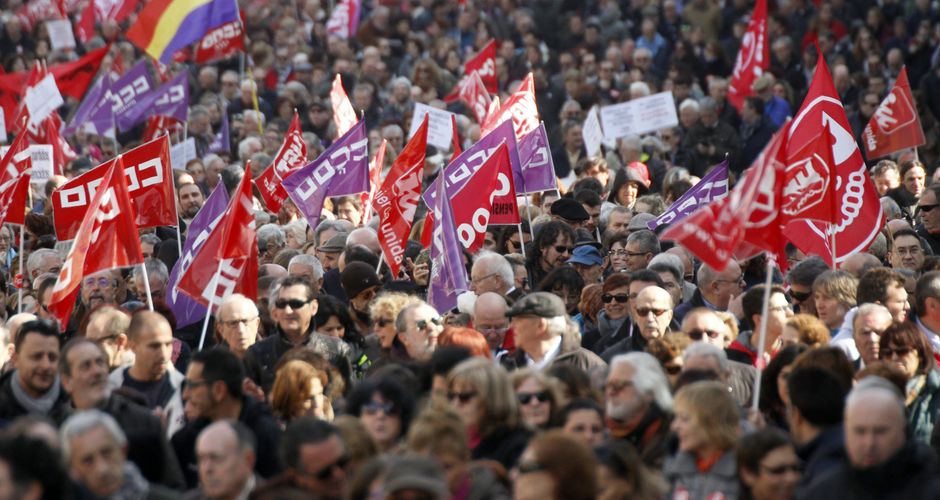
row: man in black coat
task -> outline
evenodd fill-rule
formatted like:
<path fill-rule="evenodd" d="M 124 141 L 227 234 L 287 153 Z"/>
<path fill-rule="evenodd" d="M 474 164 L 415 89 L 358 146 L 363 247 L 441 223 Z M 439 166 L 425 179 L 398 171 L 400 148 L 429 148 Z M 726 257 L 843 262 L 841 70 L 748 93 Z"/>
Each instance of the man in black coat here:
<path fill-rule="evenodd" d="M 752 96 L 746 98 L 742 108 L 740 132 L 742 144 L 742 148 L 740 154 L 732 160 L 731 170 L 739 174 L 750 166 L 771 139 L 777 128 L 763 115 L 764 105 L 763 99 Z"/>

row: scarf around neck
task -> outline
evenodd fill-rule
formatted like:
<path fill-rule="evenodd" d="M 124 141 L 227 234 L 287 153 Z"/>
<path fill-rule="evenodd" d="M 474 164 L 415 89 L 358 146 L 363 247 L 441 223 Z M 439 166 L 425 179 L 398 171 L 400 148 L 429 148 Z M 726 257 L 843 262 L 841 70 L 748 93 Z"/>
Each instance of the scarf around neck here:
<path fill-rule="evenodd" d="M 30 414 L 38 414 L 47 416 L 52 409 L 59 396 L 60 391 L 59 378 L 56 377 L 53 384 L 47 392 L 38 398 L 33 398 L 27 393 L 25 388 L 21 385 L 21 381 L 17 370 L 12 375 L 11 387 L 13 395 L 17 402 Z"/>

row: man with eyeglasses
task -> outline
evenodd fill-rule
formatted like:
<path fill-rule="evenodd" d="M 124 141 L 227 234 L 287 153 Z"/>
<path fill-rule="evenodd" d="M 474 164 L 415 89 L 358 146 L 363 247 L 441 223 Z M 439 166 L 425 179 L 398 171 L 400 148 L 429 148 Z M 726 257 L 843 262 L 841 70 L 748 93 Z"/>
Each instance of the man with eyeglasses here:
<path fill-rule="evenodd" d="M 150 289 L 150 293 L 153 301 L 164 301 L 166 285 L 169 278 L 169 272 L 166 265 L 161 261 L 157 259 L 146 259 L 144 265 L 146 266 Z M 147 304 L 147 291 L 143 276 L 143 266 L 136 266 L 133 272 L 135 289 L 138 300 Z"/>
<path fill-rule="evenodd" d="M 495 293 L 500 295 L 510 302 L 517 300 L 524 293 L 515 286 L 515 277 L 512 266 L 504 256 L 492 252 L 480 251 L 474 259 L 470 275 L 470 288 L 478 297 L 488 293 Z"/>
<path fill-rule="evenodd" d="M 109 371 L 132 364 L 134 355 L 129 346 L 128 331 L 131 319 L 129 314 L 113 306 L 104 306 L 89 312 L 85 334 L 85 338 L 101 347 L 107 355 Z"/>
<path fill-rule="evenodd" d="M 631 444 L 636 450 L 645 465 L 655 470 L 661 470 L 666 456 L 669 452 L 670 423 L 673 402 L 669 382 L 658 361 L 650 354 L 643 352 L 633 352 L 614 357 L 611 362 L 605 385 L 605 413 L 607 426 L 612 439 L 622 440 Z"/>
<path fill-rule="evenodd" d="M 429 360 L 437 345 L 437 341 L 444 328 L 444 321 L 435 309 L 424 301 L 418 301 L 403 308 L 399 313 L 395 322 L 398 340 L 404 345 L 408 357 L 412 360 L 422 362 Z"/>
<path fill-rule="evenodd" d="M 272 294 L 274 299 L 270 305 L 272 309 L 272 316 L 276 321 L 276 329 L 271 335 L 248 348 L 244 361 L 248 377 L 262 388 L 265 393 L 269 393 L 275 377 L 275 367 L 279 359 L 290 349 L 302 346 L 311 349 L 324 357 L 336 366 L 343 366 L 349 363 L 350 347 L 341 340 L 316 333 L 313 318 L 318 308 L 317 294 L 309 283 L 302 277 L 285 277 L 277 284 Z"/>
<path fill-rule="evenodd" d="M 926 258 L 926 253 L 924 244 L 915 232 L 910 229 L 903 229 L 894 233 L 893 238 L 893 250 L 889 252 L 889 258 L 893 268 L 898 269 L 898 268 L 909 269 L 916 272 L 920 271 Z"/>
<path fill-rule="evenodd" d="M 936 210 L 940 205 L 940 183 L 933 183 L 926 188 L 922 194 L 917 204 L 917 212 L 920 222 L 915 228 L 916 233 L 925 240 L 930 246 L 934 254 L 940 254 L 940 210 Z"/>
<path fill-rule="evenodd" d="M 105 270 L 86 276 L 82 279 L 80 295 L 81 300 L 87 310 L 91 310 L 97 306 L 105 304 L 115 304 L 116 283 L 111 270 Z"/>
<path fill-rule="evenodd" d="M 544 224 L 536 234 L 536 238 L 533 242 L 535 249 L 529 255 L 527 262 L 529 281 L 534 289 L 553 269 L 564 265 L 574 249 L 574 243 L 576 239 L 575 231 L 567 224 L 557 221 L 552 221 Z"/>
<path fill-rule="evenodd" d="M 301 417 L 290 422 L 282 434 L 280 445 L 280 456 L 284 458 L 285 472 L 256 489 L 254 495 L 258 498 L 300 498 L 309 497 L 327 500 L 341 500 L 347 488 L 347 473 L 350 460 L 347 448 L 337 427 L 330 423 L 310 417 Z"/>
<path fill-rule="evenodd" d="M 661 252 L 661 247 L 657 236 L 652 231 L 645 229 L 630 233 L 625 244 L 627 270 L 631 272 L 638 271 L 646 268 L 653 257 Z"/>
<path fill-rule="evenodd" d="M 734 340 L 730 338 L 730 329 L 715 312 L 707 308 L 702 307 L 691 310 L 687 313 L 681 324 L 681 330 L 693 342 L 704 342 L 723 349 Z"/>
<path fill-rule="evenodd" d="M 816 315 L 816 310 L 813 292 L 813 283 L 818 276 L 829 270 L 828 264 L 817 256 L 812 256 L 800 261 L 788 271 L 786 280 L 789 284 L 789 288 L 788 295 L 792 300 L 795 312 L 805 314 Z"/>
<path fill-rule="evenodd" d="M 697 273 L 697 288 L 691 299 L 677 307 L 674 314 L 676 321 L 681 322 L 688 311 L 697 307 L 706 307 L 712 310 L 721 311 L 726 311 L 732 299 L 742 293 L 745 284 L 743 271 L 737 261 L 731 260 L 724 271 L 719 272 L 706 264 L 701 265 Z"/>
<path fill-rule="evenodd" d="M 242 388 L 245 375 L 241 361 L 231 352 L 222 348 L 216 347 L 195 353 L 187 370 L 182 392 L 187 420 L 186 426 L 172 436 L 171 441 L 189 487 L 196 487 L 198 480 L 195 448 L 199 434 L 212 423 L 227 420 L 240 422 L 253 433 L 258 443 L 255 470 L 263 478 L 270 478 L 281 472 L 283 468 L 277 455 L 277 448 L 281 435 L 280 426 L 274 418 L 267 404 L 244 394 Z"/>
<path fill-rule="evenodd" d="M 728 358 L 737 361 L 751 365 L 757 365 L 761 319 L 765 286 L 758 285 L 749 289 L 742 298 L 742 306 L 744 317 L 743 324 L 749 328 L 740 333 L 737 338 L 727 349 Z M 782 334 L 788 319 L 794 315 L 793 310 L 786 297 L 784 289 L 777 285 L 772 285 L 768 307 L 766 333 L 763 354 L 767 355 L 776 341 Z"/>
<path fill-rule="evenodd" d="M 506 300 L 500 295 L 490 291 L 479 296 L 475 302 L 472 317 L 473 325 L 476 330 L 483 334 L 491 351 L 496 359 L 502 357 L 507 351 L 504 345 L 509 327 L 509 320 L 506 314 L 508 307 Z"/>
<path fill-rule="evenodd" d="M 240 294 L 233 294 L 223 300 L 215 315 L 215 329 L 221 341 L 219 346 L 229 349 L 238 358 L 244 361 L 248 349 L 257 342 L 260 323 L 259 312 L 255 302 Z"/>
<path fill-rule="evenodd" d="M 661 338 L 675 326 L 672 322 L 673 316 L 673 303 L 670 294 L 658 284 L 647 281 L 641 276 L 636 276 L 630 283 L 630 295 L 632 304 L 630 310 L 633 326 L 629 337 L 618 342 L 607 349 L 600 356 L 607 362 L 617 355 L 628 352 L 639 351 L 645 351 L 649 341 L 655 338 Z M 647 273 L 652 271 L 643 271 Z"/>

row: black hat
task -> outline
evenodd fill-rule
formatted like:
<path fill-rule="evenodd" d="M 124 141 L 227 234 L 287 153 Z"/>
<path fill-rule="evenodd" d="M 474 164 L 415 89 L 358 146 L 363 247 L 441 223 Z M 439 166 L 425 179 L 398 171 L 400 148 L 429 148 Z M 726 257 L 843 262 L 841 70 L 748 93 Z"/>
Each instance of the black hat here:
<path fill-rule="evenodd" d="M 565 304 L 557 295 L 547 292 L 534 292 L 522 297 L 507 311 L 506 316 L 510 318 L 516 316 L 530 315 L 545 318 L 552 318 L 566 315 L 566 308 Z"/>
<path fill-rule="evenodd" d="M 589 220 L 590 216 L 581 204 L 581 203 L 571 198 L 560 198 L 551 204 L 551 214 L 573 222 L 583 222 Z"/>
<path fill-rule="evenodd" d="M 373 267 L 363 262 L 353 262 L 347 264 L 341 275 L 341 282 L 348 298 L 352 299 L 368 288 L 382 285 Z"/>

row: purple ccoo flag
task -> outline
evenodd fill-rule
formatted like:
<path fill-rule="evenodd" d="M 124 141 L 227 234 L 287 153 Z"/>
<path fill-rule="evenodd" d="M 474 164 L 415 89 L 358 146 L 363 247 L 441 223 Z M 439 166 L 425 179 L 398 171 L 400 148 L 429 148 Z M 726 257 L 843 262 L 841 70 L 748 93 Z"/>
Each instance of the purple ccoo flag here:
<path fill-rule="evenodd" d="M 447 180 L 446 187 L 448 198 L 452 198 L 466 183 L 470 178 L 485 162 L 504 140 L 508 147 L 513 176 L 513 182 L 517 191 L 521 192 L 523 184 L 521 164 L 513 127 L 512 120 L 506 120 L 466 150 L 441 171 Z M 437 183 L 433 183 L 423 194 L 423 199 L 428 207 L 433 206 L 437 191 Z"/>
<path fill-rule="evenodd" d="M 725 160 L 713 168 L 702 177 L 700 181 L 691 188 L 671 205 L 663 214 L 647 223 L 649 229 L 654 230 L 658 227 L 679 221 L 699 208 L 711 202 L 725 197 L 728 192 L 728 162 Z"/>
<path fill-rule="evenodd" d="M 443 197 L 437 197 L 433 206 L 434 212 L 434 226 L 432 234 L 431 255 L 431 265 L 428 296 L 429 303 L 442 315 L 446 313 L 457 306 L 457 298 L 459 294 L 469 289 L 465 267 L 463 263 L 463 255 L 455 227 L 450 204 L 450 200 Z M 443 177 L 439 176 L 434 184 L 439 189 L 443 188 Z"/>
<path fill-rule="evenodd" d="M 344 196 L 370 191 L 368 139 L 364 121 L 360 120 L 357 124 L 322 153 L 314 161 L 299 169 L 282 181 L 282 186 L 312 226 L 316 226 L 319 222 L 325 197 Z"/>
<path fill-rule="evenodd" d="M 184 245 L 182 254 L 170 273 L 166 287 L 166 302 L 175 315 L 178 328 L 204 320 L 207 313 L 207 308 L 183 293 L 180 292 L 176 285 L 206 241 L 214 228 L 220 221 L 228 205 L 229 197 L 224 185 L 220 182 L 207 199 L 187 229 L 188 237 Z"/>
<path fill-rule="evenodd" d="M 62 133 L 66 135 L 73 135 L 81 130 L 98 135 L 102 135 L 113 127 L 113 121 L 112 102 L 109 98 L 109 94 L 114 84 L 111 74 L 107 73 L 99 78 L 85 96 L 68 125 L 63 128 Z"/>
<path fill-rule="evenodd" d="M 183 122 L 187 121 L 189 99 L 188 74 L 184 71 L 174 78 L 168 81 L 159 88 L 141 97 L 133 107 L 128 108 L 117 114 L 117 125 L 121 131 L 126 131 L 147 118 L 154 116 L 167 116 Z"/>
<path fill-rule="evenodd" d="M 518 192 L 527 194 L 537 192 L 556 189 L 557 185 L 553 162 L 544 122 L 540 122 L 539 128 L 531 131 L 519 140 L 518 146 L 525 186 L 515 185 Z"/>
<path fill-rule="evenodd" d="M 229 152 L 230 150 L 230 137 L 228 116 L 224 109 L 221 115 L 221 123 L 219 131 L 214 136 L 212 143 L 209 144 L 208 149 L 208 153 Z"/>

